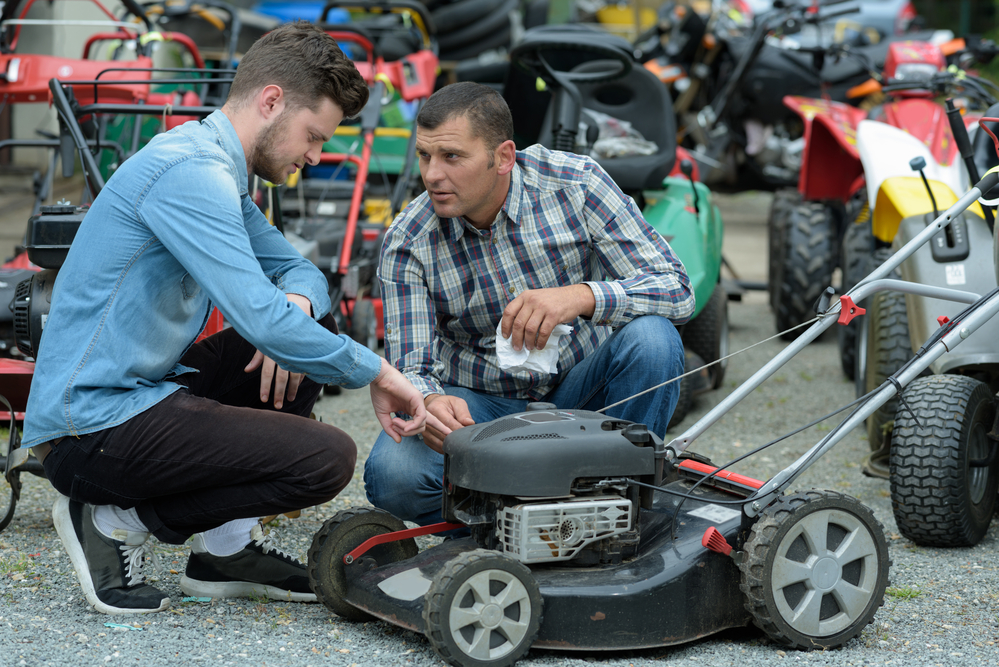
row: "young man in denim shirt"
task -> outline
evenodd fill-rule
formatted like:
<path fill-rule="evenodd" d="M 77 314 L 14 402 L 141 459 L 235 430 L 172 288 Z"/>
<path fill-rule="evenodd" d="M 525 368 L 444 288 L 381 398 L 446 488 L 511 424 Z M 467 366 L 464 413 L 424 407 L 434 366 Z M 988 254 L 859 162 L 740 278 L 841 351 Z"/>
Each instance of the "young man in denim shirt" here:
<path fill-rule="evenodd" d="M 355 443 L 341 430 L 308 418 L 324 383 L 356 388 L 370 383 L 375 414 L 393 440 L 421 433 L 426 416 L 421 395 L 401 374 L 369 350 L 336 333 L 325 278 L 268 223 L 247 194 L 250 173 L 279 184 L 305 164 L 317 164 L 322 146 L 345 116 L 356 115 L 367 101 L 368 86 L 331 38 L 313 24 L 285 24 L 254 43 L 242 59 L 225 106 L 200 122 L 191 122 L 158 137 L 122 165 L 100 193 L 83 222 L 55 283 L 52 306 L 41 341 L 26 414 L 24 444 L 42 458 L 47 477 L 60 493 L 52 517 L 90 604 L 105 613 L 139 613 L 166 609 L 170 598 L 142 580 L 149 535 L 177 545 L 195 536 L 181 588 L 186 595 L 218 597 L 260 595 L 289 600 L 315 601 L 304 565 L 277 549 L 262 532 L 256 518 L 327 502 L 352 478 L 356 455 Z M 233 326 L 199 343 L 193 343 L 216 305 Z M 396 410 L 414 416 L 411 422 L 392 417 Z"/>
<path fill-rule="evenodd" d="M 444 430 L 429 422 L 423 437 L 405 437 L 400 444 L 379 436 L 364 467 L 367 499 L 403 519 L 425 524 L 440 520 L 443 469 L 442 438 L 452 430 L 524 410 L 529 401 L 548 401 L 563 409 L 600 409 L 656 387 L 607 411 L 609 415 L 645 424 L 662 437 L 677 402 L 678 384 L 660 385 L 683 372 L 683 350 L 676 327 L 691 316 L 695 302 L 685 270 L 665 240 L 646 223 L 636 206 L 592 159 L 535 146 L 518 152 L 513 144 L 513 121 L 504 99 L 486 86 L 462 82 L 442 88 L 430 98 L 417 117 L 417 151 L 426 191 L 394 221 L 384 241 L 379 268 L 386 319 L 386 357 L 422 391 L 428 413 L 443 422 Z M 515 349 L 544 349 L 556 325 L 570 323 L 574 331 L 559 340 L 556 373 L 501 368 L 496 350 L 497 325 Z"/>

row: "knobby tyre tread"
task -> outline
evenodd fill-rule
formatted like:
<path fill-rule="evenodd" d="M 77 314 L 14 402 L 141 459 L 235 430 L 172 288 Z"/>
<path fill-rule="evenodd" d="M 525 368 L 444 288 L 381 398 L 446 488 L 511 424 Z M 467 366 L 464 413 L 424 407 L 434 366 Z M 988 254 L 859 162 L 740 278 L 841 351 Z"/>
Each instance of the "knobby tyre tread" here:
<path fill-rule="evenodd" d="M 971 466 L 971 462 L 986 459 L 997 444 L 986 436 L 995 416 L 995 399 L 986 384 L 965 376 L 941 375 L 917 379 L 905 389 L 905 401 L 915 417 L 903 406 L 899 407 L 892 436 L 890 467 L 890 484 L 893 513 L 901 534 L 919 545 L 938 547 L 974 546 L 986 535 L 996 506 L 997 488 L 999 484 L 999 462 L 993 460 L 990 466 Z"/>
<path fill-rule="evenodd" d="M 774 194 L 768 214 L 768 292 L 771 308 L 776 312 L 780 296 L 780 286 L 783 280 L 783 248 L 787 222 L 792 210 L 801 203 L 801 196 L 795 187 L 777 190 Z"/>
<path fill-rule="evenodd" d="M 814 318 L 813 306 L 821 294 L 831 283 L 839 251 L 835 247 L 837 237 L 835 215 L 830 208 L 818 202 L 803 202 L 791 210 L 784 232 L 779 258 L 781 266 L 775 314 L 777 330 L 782 332 Z M 784 340 L 795 340 L 805 329 L 800 328 L 782 335 Z"/>
<path fill-rule="evenodd" d="M 728 339 L 727 294 L 719 282 L 715 287 L 707 303 L 698 315 L 683 327 L 683 343 L 690 350 L 702 358 L 705 363 L 712 363 L 728 354 Z M 713 389 L 718 389 L 722 384 L 727 365 L 727 361 L 710 368 Z"/>
<path fill-rule="evenodd" d="M 845 231 L 841 251 L 840 264 L 843 276 L 840 293 L 845 294 L 850 290 L 868 274 L 867 268 L 870 263 L 870 257 L 875 251 L 875 242 L 869 222 L 850 224 Z M 837 340 L 843 373 L 851 381 L 855 380 L 856 348 L 858 333 L 864 323 L 863 316 L 857 316 L 850 324 L 837 326 Z"/>
<path fill-rule="evenodd" d="M 865 379 L 866 393 L 875 389 L 914 357 L 911 345 L 905 299 L 904 294 L 897 292 L 879 292 L 872 297 L 871 307 L 867 314 L 868 325 Z M 868 440 L 871 451 L 877 451 L 882 447 L 886 430 L 895 417 L 898 400 L 897 395 L 891 397 L 867 419 Z"/>

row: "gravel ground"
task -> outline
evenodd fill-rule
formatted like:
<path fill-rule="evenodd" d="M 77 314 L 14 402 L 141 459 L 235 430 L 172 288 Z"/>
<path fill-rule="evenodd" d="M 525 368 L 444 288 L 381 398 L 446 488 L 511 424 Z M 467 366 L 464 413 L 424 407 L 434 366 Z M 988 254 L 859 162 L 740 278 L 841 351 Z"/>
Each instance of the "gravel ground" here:
<path fill-rule="evenodd" d="M 138 617 L 112 617 L 95 613 L 86 602 L 53 527 L 50 510 L 55 495 L 45 481 L 26 475 L 24 493 L 13 523 L 0 535 L 0 666 L 71 665 L 174 665 L 183 662 L 224 665 L 442 665 L 423 636 L 379 622 L 356 624 L 344 622 L 321 606 L 250 600 L 183 602 L 178 580 L 186 562 L 186 548 L 157 544 L 155 549 L 163 566 L 157 584 L 175 601 L 170 611 Z M 994 524 L 985 539 L 973 549 L 922 549 L 897 534 L 891 511 L 887 481 L 862 477 L 858 463 L 868 447 L 859 429 L 811 468 L 798 483 L 798 488 L 831 488 L 854 496 L 873 508 L 888 533 L 893 568 L 886 603 L 862 635 L 838 651 L 808 653 L 782 650 L 754 628 L 734 630 L 676 647 L 612 653 L 570 653 L 533 650 L 521 664 L 572 665 L 601 662 L 613 665 L 752 665 L 785 661 L 815 665 L 905 664 L 914 665 L 999 664 L 999 528 Z M 698 440 L 692 448 L 722 462 L 852 400 L 852 387 L 839 372 L 834 336 L 826 334 Z M 365 390 L 322 399 L 316 413 L 353 435 L 361 452 L 355 478 L 339 498 L 294 520 L 281 519 L 275 531 L 286 550 L 304 557 L 314 533 L 337 509 L 365 504 L 360 466 L 378 431 Z M 772 321 L 762 294 L 751 294 L 743 303 L 730 303 L 731 348 L 739 349 L 772 335 Z M 723 390 L 699 397 L 695 410 L 679 427 L 684 428 L 782 348 L 774 340 L 731 360 Z M 822 432 L 822 426 L 741 464 L 739 471 L 764 479 L 788 463 Z"/>

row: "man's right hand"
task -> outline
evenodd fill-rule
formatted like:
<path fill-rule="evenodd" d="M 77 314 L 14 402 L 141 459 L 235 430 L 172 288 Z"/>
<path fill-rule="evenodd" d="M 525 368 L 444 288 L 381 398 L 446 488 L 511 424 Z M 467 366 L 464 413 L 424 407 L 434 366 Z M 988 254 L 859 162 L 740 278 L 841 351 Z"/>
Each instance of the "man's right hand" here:
<path fill-rule="evenodd" d="M 425 444 L 438 453 L 443 453 L 443 439 L 449 433 L 465 426 L 475 425 L 475 421 L 471 417 L 466 401 L 458 397 L 438 394 L 431 394 L 426 397 L 424 402 L 428 415 L 427 427 L 423 435 Z M 444 426 L 446 430 L 437 428 L 430 418 L 432 417 Z"/>
<path fill-rule="evenodd" d="M 404 437 L 413 436 L 423 432 L 425 427 L 434 428 L 435 432 L 451 432 L 437 418 L 426 411 L 422 394 L 396 369 L 383 358 L 381 370 L 370 386 L 371 399 L 377 418 L 385 431 L 397 443 Z M 393 416 L 394 411 L 409 414 L 413 419 L 407 420 Z"/>

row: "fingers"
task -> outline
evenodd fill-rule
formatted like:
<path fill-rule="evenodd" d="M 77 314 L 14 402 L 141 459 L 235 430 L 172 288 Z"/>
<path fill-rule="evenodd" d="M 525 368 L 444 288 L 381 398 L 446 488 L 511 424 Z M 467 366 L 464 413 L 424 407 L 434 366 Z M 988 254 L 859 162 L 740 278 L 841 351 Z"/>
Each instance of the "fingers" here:
<path fill-rule="evenodd" d="M 264 356 L 261 367 L 260 398 L 261 402 L 266 404 L 268 402 L 271 388 L 277 366 L 275 362 L 268 357 Z M 282 386 L 282 397 L 283 395 L 283 384 Z"/>
<path fill-rule="evenodd" d="M 264 358 L 264 355 L 261 351 L 257 350 L 248 365 L 244 368 L 244 372 L 252 372 L 256 370 L 260 365 Z"/>

